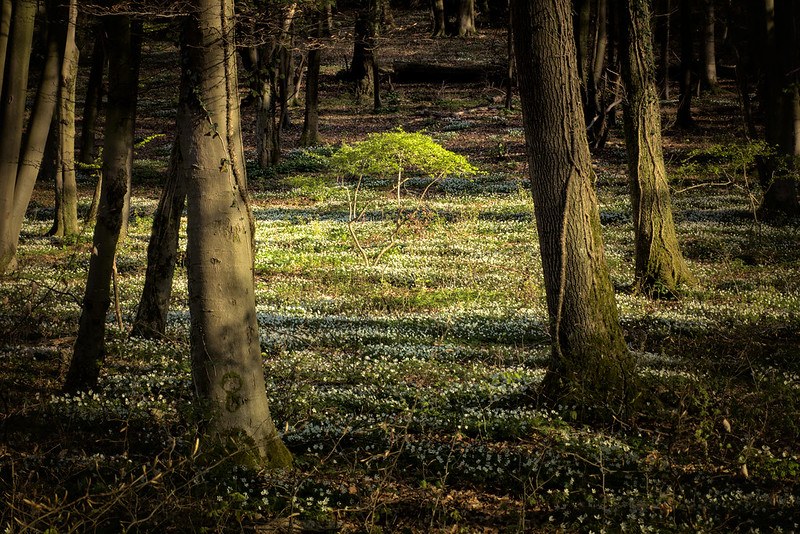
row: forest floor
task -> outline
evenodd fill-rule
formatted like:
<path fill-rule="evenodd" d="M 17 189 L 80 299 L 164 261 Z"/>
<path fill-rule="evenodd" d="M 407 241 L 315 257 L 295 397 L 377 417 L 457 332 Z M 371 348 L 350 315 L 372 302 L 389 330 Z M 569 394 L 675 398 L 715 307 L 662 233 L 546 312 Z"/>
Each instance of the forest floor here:
<path fill-rule="evenodd" d="M 637 359 L 642 398 L 639 410 L 610 426 L 578 423 L 573 406 L 542 407 L 531 393 L 543 377 L 548 358 L 547 314 L 519 109 L 503 110 L 503 90 L 489 82 L 391 85 L 379 114 L 367 103 L 355 105 L 346 83 L 335 78 L 349 46 L 343 36 L 324 58 L 321 119 L 325 148 L 297 149 L 303 108 L 292 108 L 282 163 L 267 171 L 248 165 L 257 233 L 256 286 L 262 348 L 272 412 L 296 463 L 281 472 L 215 468 L 194 461 L 196 440 L 189 361 L 186 275 L 181 265 L 176 276 L 166 341 L 131 340 L 127 334 L 141 291 L 150 226 L 170 151 L 177 83 L 176 49 L 161 41 L 146 46 L 137 136 L 161 134 L 136 153 L 131 226 L 117 258 L 122 328 L 109 313 L 106 361 L 97 391 L 71 397 L 60 393 L 76 333 L 91 244 L 91 227 L 69 242 L 44 237 L 54 215 L 49 184 L 38 185 L 22 235 L 17 272 L 0 280 L 0 526 L 6 532 L 158 531 L 369 532 L 800 531 L 800 226 L 795 222 L 765 223 L 752 216 L 759 194 L 748 163 L 752 150 L 740 127 L 736 94 L 726 89 L 697 99 L 697 128 L 686 133 L 668 128 L 675 102 L 665 102 L 665 140 L 678 236 L 697 283 L 672 299 L 652 300 L 632 293 L 632 228 L 621 131 L 615 129 L 607 146 L 593 155 L 607 255 L 626 338 Z M 424 131 L 450 150 L 467 156 L 482 172 L 474 178 L 447 177 L 436 183 L 395 246 L 377 265 L 366 265 L 354 249 L 347 228 L 347 185 L 324 165 L 332 146 L 398 127 Z M 504 34 L 486 29 L 476 39 L 428 39 L 422 19 L 399 13 L 397 29 L 380 48 L 387 70 L 391 60 L 503 66 Z M 362 200 L 370 215 L 356 227 L 367 247 L 378 247 L 392 234 L 390 180 L 374 176 L 364 184 Z M 94 177 L 81 173 L 81 210 L 88 209 Z M 252 158 L 252 109 L 244 108 L 245 143 Z M 410 195 L 429 182 L 425 176 L 409 182 Z"/>

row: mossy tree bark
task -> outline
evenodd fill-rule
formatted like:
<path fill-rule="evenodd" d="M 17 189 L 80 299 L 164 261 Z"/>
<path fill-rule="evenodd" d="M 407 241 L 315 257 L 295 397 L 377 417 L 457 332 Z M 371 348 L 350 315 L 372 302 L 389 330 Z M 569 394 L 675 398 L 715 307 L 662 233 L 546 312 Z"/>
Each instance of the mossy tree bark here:
<path fill-rule="evenodd" d="M 637 289 L 647 294 L 674 294 L 681 285 L 692 280 L 678 244 L 672 213 L 670 196 L 662 150 L 660 109 L 655 80 L 654 56 L 651 37 L 649 0 L 623 0 L 619 10 L 621 33 L 620 51 L 626 95 L 623 110 L 635 238 L 635 284 Z"/>
<path fill-rule="evenodd" d="M 110 290 L 113 265 L 124 217 L 125 198 L 128 194 L 133 156 L 133 147 L 139 64 L 139 49 L 131 20 L 127 15 L 105 15 L 103 21 L 109 55 L 107 121 L 105 131 L 102 186 L 96 223 L 94 229 L 92 249 L 78 332 L 64 388 L 68 392 L 88 390 L 96 386 L 105 354 L 104 340 L 106 316 L 110 303 Z"/>
<path fill-rule="evenodd" d="M 534 3 L 526 0 L 513 0 L 512 5 L 516 56 L 530 174 L 543 268 L 552 340 L 552 356 L 544 386 L 545 394 L 552 398 L 563 398 L 606 415 L 624 411 L 633 392 L 633 359 L 627 349 L 619 322 L 612 284 L 606 264 L 600 226 L 598 205 L 593 186 L 594 181 L 583 117 L 572 28 L 571 0 L 546 0 Z"/>
<path fill-rule="evenodd" d="M 184 180 L 180 173 L 183 165 L 177 138 L 173 145 L 167 177 L 154 217 L 152 230 L 148 246 L 147 263 L 144 286 L 130 336 L 158 339 L 164 337 L 177 257 L 181 217 L 184 209 L 186 196 Z"/>
<path fill-rule="evenodd" d="M 188 217 L 187 230 L 188 244 L 187 248 L 191 326 L 192 373 L 196 395 L 203 409 L 205 449 L 213 459 L 228 458 L 237 463 L 262 466 L 282 467 L 291 463 L 291 456 L 281 441 L 270 415 L 265 387 L 255 306 L 253 263 L 253 221 L 248 199 L 240 128 L 232 0 L 193 0 L 194 9 L 184 26 L 182 88 L 178 116 L 178 134 L 183 164 L 181 172 L 186 181 Z"/>
<path fill-rule="evenodd" d="M 37 4 L 31 0 L 22 0 L 14 5 L 7 50 L 2 98 L 0 102 L 0 124 L 4 133 L 0 146 L 0 274 L 14 267 L 20 232 L 26 211 L 41 165 L 55 106 L 59 72 L 63 50 L 63 41 L 59 43 L 59 32 L 53 20 L 48 21 L 50 25 L 46 47 L 46 55 L 37 93 L 28 122 L 28 127 L 23 138 L 28 70 Z"/>

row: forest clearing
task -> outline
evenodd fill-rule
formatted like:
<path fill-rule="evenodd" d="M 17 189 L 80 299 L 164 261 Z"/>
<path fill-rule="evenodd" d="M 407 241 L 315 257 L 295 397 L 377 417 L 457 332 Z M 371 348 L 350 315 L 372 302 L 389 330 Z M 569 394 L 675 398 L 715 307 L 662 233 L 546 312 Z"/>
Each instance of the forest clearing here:
<path fill-rule="evenodd" d="M 102 362 L 95 388 L 64 392 L 79 328 L 93 245 L 93 224 L 83 222 L 76 236 L 49 237 L 55 214 L 52 183 L 38 180 L 21 230 L 16 269 L 0 277 L 0 530 L 7 532 L 795 532 L 800 530 L 800 229 L 797 216 L 761 217 L 757 165 L 765 144 L 747 136 L 735 80 L 721 77 L 718 87 L 693 98 L 693 127 L 677 126 L 677 94 L 661 100 L 664 152 L 677 239 L 692 280 L 678 289 L 638 290 L 628 162 L 621 115 L 591 158 L 605 256 L 625 345 L 633 361 L 635 395 L 624 408 L 553 402 L 541 392 L 554 349 L 519 95 L 507 109 L 505 86 L 492 77 L 427 81 L 396 75 L 392 65 L 434 65 L 503 73 L 507 49 L 506 29 L 483 27 L 471 37 L 431 37 L 427 11 L 398 9 L 379 46 L 383 105 L 376 111 L 372 98 L 354 99 L 352 82 L 341 74 L 350 60 L 355 13 L 343 10 L 320 58 L 319 144 L 301 147 L 304 105 L 288 106 L 278 162 L 259 165 L 256 107 L 245 69 L 240 69 L 238 89 L 249 202 L 254 222 L 255 315 L 270 416 L 293 460 L 289 468 L 242 465 L 236 452 L 209 461 L 202 432 L 204 417 L 192 375 L 190 294 L 187 271 L 187 213 L 183 214 L 165 333 L 159 340 L 130 336 L 144 284 L 153 220 L 174 151 L 181 68 L 178 31 L 167 23 L 144 24 L 128 232 L 117 246 Z M 345 175 L 335 154 L 394 133 L 420 133 L 468 163 L 447 154 L 448 172 L 403 172 Z M 89 212 L 100 167 L 77 166 L 79 220 Z M 80 68 L 77 95 L 85 95 L 89 69 Z M 229 242 L 246 242 L 245 233 L 228 235 Z"/>

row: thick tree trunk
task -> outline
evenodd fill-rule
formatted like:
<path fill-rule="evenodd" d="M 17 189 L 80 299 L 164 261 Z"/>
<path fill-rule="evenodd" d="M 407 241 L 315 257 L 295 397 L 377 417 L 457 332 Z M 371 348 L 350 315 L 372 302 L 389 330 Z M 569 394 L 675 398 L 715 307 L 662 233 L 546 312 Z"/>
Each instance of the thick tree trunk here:
<path fill-rule="evenodd" d="M 103 22 L 109 54 L 109 84 L 107 114 L 105 133 L 102 189 L 96 224 L 94 229 L 93 244 L 77 337 L 64 389 L 69 392 L 88 390 L 96 386 L 105 353 L 104 339 L 106 316 L 110 303 L 110 285 L 117 245 L 123 223 L 125 199 L 128 194 L 133 155 L 133 143 L 137 93 L 139 58 L 130 18 L 124 15 L 108 15 L 103 18 Z"/>
<path fill-rule="evenodd" d="M 189 303 L 191 318 L 191 337 L 192 371 L 196 395 L 203 410 L 206 454 L 213 460 L 226 459 L 242 464 L 279 467 L 291 463 L 290 454 L 282 443 L 270 416 L 265 387 L 255 306 L 253 271 L 253 222 L 247 195 L 239 120 L 238 97 L 233 28 L 233 2 L 229 0 L 195 0 L 196 12 L 191 15 L 184 30 L 182 93 L 178 123 L 180 148 L 183 159 L 182 173 L 187 182 Z"/>
<path fill-rule="evenodd" d="M 672 213 L 670 196 L 662 150 L 660 110 L 655 80 L 648 0 L 625 0 L 619 12 L 623 37 L 620 47 L 623 79 L 625 84 L 624 120 L 635 237 L 635 287 L 647 294 L 674 294 L 681 285 L 692 280 L 678 245 Z"/>
<path fill-rule="evenodd" d="M 458 7 L 456 19 L 456 32 L 457 36 L 462 37 L 473 35 L 477 32 L 475 21 L 475 5 L 474 0 L 458 0 Z"/>
<path fill-rule="evenodd" d="M 583 407 L 592 407 L 606 416 L 624 411 L 632 396 L 634 362 L 627 349 L 619 323 L 613 289 L 605 260 L 597 201 L 593 187 L 594 180 L 583 118 L 572 29 L 571 0 L 545 0 L 535 3 L 524 0 L 514 0 L 512 4 L 516 55 L 530 175 L 543 267 L 552 341 L 552 358 L 544 386 L 545 394 L 552 398 L 566 398 Z"/>
<path fill-rule="evenodd" d="M 136 337 L 160 339 L 164 337 L 177 257 L 181 216 L 185 205 L 186 193 L 184 179 L 180 174 L 183 164 L 177 138 L 173 145 L 168 174 L 154 217 L 152 230 L 148 246 L 146 275 L 143 289 L 130 335 Z"/>
<path fill-rule="evenodd" d="M 80 161 L 85 164 L 92 164 L 96 159 L 95 144 L 95 138 L 98 119 L 102 103 L 103 91 L 103 85 L 102 81 L 106 60 L 103 37 L 100 31 L 102 26 L 98 25 L 96 32 L 91 59 L 91 65 L 84 104 L 80 144 Z"/>
<path fill-rule="evenodd" d="M 357 17 L 354 29 L 354 44 L 351 68 L 351 75 L 353 82 L 356 101 L 360 101 L 363 96 L 373 96 L 374 84 L 374 38 L 370 10 L 366 9 L 360 12 Z"/>
<path fill-rule="evenodd" d="M 764 0 L 765 34 L 763 50 L 767 53 L 762 102 L 765 106 L 766 123 L 765 136 L 768 143 L 775 149 L 776 153 L 762 162 L 761 183 L 765 191 L 758 213 L 761 218 L 771 218 L 781 215 L 800 216 L 800 202 L 798 198 L 798 160 L 800 156 L 800 73 L 800 35 L 800 7 L 792 0 Z"/>
<path fill-rule="evenodd" d="M 716 63 L 716 45 L 715 28 L 716 20 L 714 0 L 704 0 L 703 7 L 704 12 L 703 27 L 702 64 L 702 87 L 711 91 L 715 91 L 718 85 Z"/>
<path fill-rule="evenodd" d="M 680 0 L 679 12 L 680 16 L 680 39 L 681 43 L 679 100 L 677 114 L 677 125 L 682 128 L 689 128 L 694 125 L 691 108 L 694 86 L 693 68 L 694 64 L 694 29 L 691 4 L 691 0 Z"/>

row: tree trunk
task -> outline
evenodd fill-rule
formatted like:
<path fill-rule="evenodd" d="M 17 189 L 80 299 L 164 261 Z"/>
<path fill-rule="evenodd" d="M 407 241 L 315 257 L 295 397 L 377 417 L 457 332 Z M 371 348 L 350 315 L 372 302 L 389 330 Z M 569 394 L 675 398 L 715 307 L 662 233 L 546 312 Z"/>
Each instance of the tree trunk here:
<path fill-rule="evenodd" d="M 691 108 L 693 92 L 694 38 L 694 30 L 691 4 L 690 0 L 680 0 L 679 12 L 680 16 L 680 35 L 681 43 L 679 100 L 677 114 L 677 125 L 682 128 L 689 128 L 693 126 L 693 121 Z"/>
<path fill-rule="evenodd" d="M 354 86 L 354 92 L 357 103 L 365 96 L 372 96 L 374 88 L 374 37 L 372 33 L 371 15 L 369 8 L 358 13 L 354 29 L 354 44 L 351 68 L 351 74 Z"/>
<path fill-rule="evenodd" d="M 598 0 L 596 18 L 596 33 L 594 43 L 594 53 L 587 65 L 589 66 L 585 99 L 584 104 L 584 113 L 588 128 L 589 143 L 593 145 L 595 140 L 601 140 L 606 133 L 603 128 L 605 109 L 605 100 L 609 97 L 603 92 L 608 92 L 608 83 L 603 84 L 603 78 L 607 53 L 608 37 L 608 0 Z"/>
<path fill-rule="evenodd" d="M 431 0 L 432 20 L 432 37 L 443 37 L 446 33 L 446 25 L 444 0 Z"/>
<path fill-rule="evenodd" d="M 589 58 L 591 14 L 591 4 L 590 0 L 573 0 L 573 17 L 574 33 L 576 49 L 576 55 L 582 98 L 584 102 L 587 102 L 589 73 Z"/>
<path fill-rule="evenodd" d="M 173 145 L 167 178 L 154 216 L 152 230 L 148 246 L 146 275 L 143 289 L 130 335 L 136 337 L 159 339 L 164 337 L 178 250 L 180 223 L 185 204 L 186 194 L 184 179 L 179 173 L 183 166 L 178 139 Z"/>
<path fill-rule="evenodd" d="M 36 9 L 35 4 L 31 7 L 30 2 L 23 0 L 15 8 L 9 44 L 9 57 L 6 62 L 6 72 L 0 120 L 6 134 L 0 144 L 0 273 L 13 268 L 21 229 L 25 215 L 41 165 L 47 138 L 54 113 L 63 45 L 58 27 L 53 17 L 48 20 L 49 25 L 45 60 L 35 100 L 32 107 L 23 146 L 22 139 L 22 127 L 28 72 L 28 60 L 31 48 L 32 30 L 28 26 L 33 24 Z M 50 5 L 51 12 L 56 9 L 55 3 Z"/>
<path fill-rule="evenodd" d="M 627 91 L 623 109 L 635 238 L 635 287 L 646 294 L 675 294 L 680 285 L 692 281 L 678 244 L 672 214 L 670 195 L 662 151 L 660 110 L 655 80 L 648 0 L 625 0 L 619 12 L 623 37 L 620 47 L 623 80 Z"/>
<path fill-rule="evenodd" d="M 545 0 L 535 3 L 524 0 L 514 0 L 512 4 L 516 55 L 532 192 L 540 245 L 552 340 L 552 357 L 544 385 L 546 396 L 597 409 L 594 413 L 609 416 L 624 411 L 632 396 L 634 361 L 628 352 L 619 323 L 613 289 L 605 260 L 597 201 L 593 187 L 594 180 L 583 117 L 572 28 L 570 0 Z"/>
<path fill-rule="evenodd" d="M 253 221 L 247 196 L 239 117 L 237 81 L 233 29 L 233 2 L 229 0 L 194 0 L 196 10 L 187 20 L 183 36 L 184 65 L 178 132 L 183 164 L 182 175 L 187 179 L 189 304 L 191 317 L 191 349 L 194 386 L 204 420 L 204 450 L 211 460 L 228 459 L 236 463 L 257 466 L 287 466 L 292 458 L 281 441 L 270 416 L 265 387 L 255 306 L 253 271 Z"/>
<path fill-rule="evenodd" d="M 75 37 L 77 18 L 77 0 L 71 0 L 67 8 L 67 23 L 64 50 L 58 92 L 58 102 L 55 116 L 57 127 L 58 153 L 55 185 L 56 205 L 53 236 L 70 237 L 78 234 L 79 230 L 77 210 L 78 205 L 74 150 L 75 142 L 75 99 L 79 52 L 75 42 Z"/>
<path fill-rule="evenodd" d="M 671 24 L 670 24 L 672 5 L 671 0 L 659 0 L 660 11 L 656 16 L 656 40 L 659 45 L 659 70 L 658 77 L 661 96 L 668 101 L 670 97 L 670 36 Z"/>
<path fill-rule="evenodd" d="M 95 151 L 95 138 L 98 118 L 102 104 L 103 88 L 103 73 L 106 61 L 104 42 L 101 32 L 102 25 L 98 25 L 91 57 L 91 66 L 84 105 L 80 143 L 80 161 L 88 165 L 93 163 L 97 155 Z"/>
<path fill-rule="evenodd" d="M 315 146 L 321 144 L 321 140 L 319 132 L 319 78 L 321 62 L 322 46 L 319 41 L 322 37 L 323 32 L 322 27 L 322 13 L 315 13 L 313 36 L 316 40 L 310 46 L 308 53 L 305 101 L 304 121 L 300 141 L 300 146 Z"/>
<path fill-rule="evenodd" d="M 132 165 L 134 129 L 137 93 L 139 58 L 131 21 L 127 15 L 107 15 L 102 18 L 109 56 L 107 120 L 105 130 L 102 189 L 94 235 L 86 287 L 74 350 L 64 389 L 69 392 L 89 390 L 97 385 L 100 370 L 105 354 L 104 340 L 106 316 L 110 303 L 110 285 L 117 245 L 123 223 L 125 200 L 128 193 Z"/>
<path fill-rule="evenodd" d="M 703 65 L 702 72 L 702 87 L 713 92 L 717 89 L 718 85 L 716 63 L 716 48 L 715 27 L 716 21 L 714 0 L 704 0 L 703 7 L 704 12 L 703 25 L 703 35 L 702 58 Z"/>
<path fill-rule="evenodd" d="M 473 35 L 477 32 L 475 24 L 475 7 L 474 0 L 458 0 L 458 8 L 456 20 L 456 32 L 457 36 L 462 37 Z"/>
<path fill-rule="evenodd" d="M 3 89 L 5 67 L 12 17 L 12 0 L 0 0 L 0 94 Z"/>
<path fill-rule="evenodd" d="M 764 51 L 770 55 L 765 58 L 766 68 L 762 102 L 765 106 L 766 123 L 765 132 L 766 140 L 777 152 L 762 162 L 761 183 L 765 191 L 758 213 L 761 218 L 773 218 L 780 215 L 800 216 L 800 203 L 798 199 L 798 160 L 800 156 L 800 96 L 797 91 L 800 86 L 800 59 L 798 31 L 800 31 L 800 7 L 792 0 L 765 0 L 764 5 L 766 35 L 764 42 Z"/>

